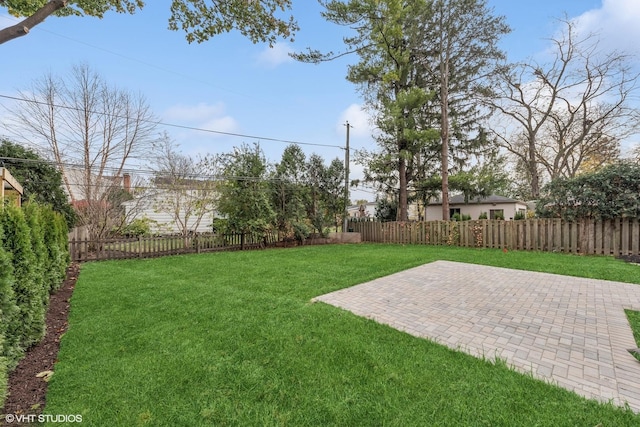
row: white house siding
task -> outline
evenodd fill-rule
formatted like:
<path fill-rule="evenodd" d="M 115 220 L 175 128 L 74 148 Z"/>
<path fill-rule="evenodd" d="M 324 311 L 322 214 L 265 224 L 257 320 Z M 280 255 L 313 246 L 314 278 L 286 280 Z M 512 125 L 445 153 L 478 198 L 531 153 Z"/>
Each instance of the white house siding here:
<path fill-rule="evenodd" d="M 136 219 L 142 219 L 146 218 L 151 220 L 151 232 L 155 234 L 173 234 L 182 233 L 182 227 L 175 219 L 173 214 L 167 211 L 159 210 L 157 201 L 159 197 L 167 197 L 159 194 L 143 200 L 138 199 L 124 203 L 127 214 L 127 221 L 130 222 Z M 192 232 L 203 233 L 212 231 L 212 227 L 213 221 L 216 216 L 215 212 L 211 212 L 204 215 L 196 227 L 197 219 L 193 215 L 187 222 L 188 230 Z M 185 215 L 181 212 L 181 219 Z"/>
<path fill-rule="evenodd" d="M 491 196 L 487 200 L 471 201 L 468 203 L 450 203 L 450 209 L 460 209 L 460 215 L 470 215 L 472 220 L 477 220 L 482 212 L 486 212 L 488 219 L 491 210 L 503 210 L 504 215 L 504 219 L 509 220 L 514 218 L 517 212 L 521 210 L 526 213 L 527 209 L 527 203 L 498 196 Z M 433 203 L 428 205 L 426 212 L 426 221 L 438 220 L 442 220 L 442 207 L 441 203 Z M 458 198 L 460 196 L 453 196 Z M 455 201 L 457 199 L 451 198 Z"/>
<path fill-rule="evenodd" d="M 361 205 L 353 205 L 348 207 L 348 213 L 350 218 L 371 218 L 375 217 L 375 214 L 377 203 L 373 202 L 369 202 L 364 204 L 362 209 Z"/>
<path fill-rule="evenodd" d="M 177 223 L 171 214 L 163 212 L 157 212 L 151 209 L 148 209 L 135 214 L 131 220 L 139 218 L 148 218 L 151 222 L 151 232 L 155 234 L 176 234 L 182 232 L 181 226 Z M 203 217 L 196 228 L 196 219 L 191 217 L 187 223 L 189 231 L 199 233 L 212 232 L 213 214 L 208 214 Z"/>

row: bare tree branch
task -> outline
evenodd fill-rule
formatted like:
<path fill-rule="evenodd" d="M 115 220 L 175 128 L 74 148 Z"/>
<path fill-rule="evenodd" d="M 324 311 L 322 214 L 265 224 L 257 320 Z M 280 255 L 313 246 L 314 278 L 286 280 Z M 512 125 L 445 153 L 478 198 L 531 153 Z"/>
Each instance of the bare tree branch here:
<path fill-rule="evenodd" d="M 593 167 L 605 164 L 619 155 L 619 143 L 639 128 L 638 117 L 640 113 L 629 104 L 629 99 L 636 90 L 640 75 L 631 71 L 629 64 L 630 56 L 619 52 L 600 52 L 598 34 L 589 34 L 579 37 L 572 22 L 564 19 L 565 31 L 563 35 L 552 40 L 555 50 L 555 58 L 547 65 L 528 63 L 517 64 L 503 70 L 494 86 L 495 97 L 488 102 L 488 106 L 509 122 L 502 132 L 495 132 L 502 146 L 522 160 L 526 159 L 530 183 L 531 197 L 538 198 L 543 180 L 564 176 L 571 177 L 580 172 L 583 164 Z M 527 144 L 511 143 L 524 135 Z M 544 171 L 544 177 L 539 173 L 541 166 Z"/>

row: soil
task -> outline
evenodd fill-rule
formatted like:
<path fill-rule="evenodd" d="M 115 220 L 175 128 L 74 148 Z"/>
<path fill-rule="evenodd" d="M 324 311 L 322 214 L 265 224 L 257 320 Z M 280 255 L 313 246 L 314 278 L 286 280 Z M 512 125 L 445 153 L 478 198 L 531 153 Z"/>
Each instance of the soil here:
<path fill-rule="evenodd" d="M 622 255 L 624 256 L 619 256 L 618 258 L 630 263 L 639 264 L 640 264 L 640 255 Z"/>
<path fill-rule="evenodd" d="M 8 395 L 3 409 L 0 414 L 41 414 L 46 401 L 47 382 L 41 378 L 35 377 L 38 373 L 49 370 L 53 371 L 57 358 L 61 337 L 67 329 L 70 301 L 80 269 L 79 264 L 74 263 L 67 270 L 66 278 L 59 290 L 51 295 L 46 318 L 46 331 L 44 339 L 38 344 L 29 349 L 14 371 L 9 375 L 8 388 Z M 0 415 L 0 420 L 3 426 L 9 426 L 13 427 L 21 424 L 15 422 L 10 424 L 4 422 L 4 417 Z"/>

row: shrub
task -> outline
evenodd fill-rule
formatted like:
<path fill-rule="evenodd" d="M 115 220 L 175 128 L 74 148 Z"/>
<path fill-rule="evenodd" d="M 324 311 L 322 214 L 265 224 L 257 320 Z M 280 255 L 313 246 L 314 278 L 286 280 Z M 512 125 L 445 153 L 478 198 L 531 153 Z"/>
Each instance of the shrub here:
<path fill-rule="evenodd" d="M 461 216 L 461 220 L 464 221 L 470 221 L 471 219 L 471 215 L 466 214 L 462 214 Z"/>
<path fill-rule="evenodd" d="M 292 225 L 295 239 L 299 242 L 304 242 L 309 236 L 311 231 L 309 227 L 304 223 L 298 222 L 293 222 Z"/>
<path fill-rule="evenodd" d="M 6 398 L 7 384 L 7 369 L 6 360 L 0 353 L 0 408 L 4 406 L 4 402 Z M 3 346 L 3 337 L 0 333 L 0 350 Z"/>
<path fill-rule="evenodd" d="M 525 218 L 525 212 L 521 211 L 519 211 L 515 213 L 514 220 L 524 220 Z"/>
<path fill-rule="evenodd" d="M 30 233 L 31 247 L 35 258 L 33 266 L 34 280 L 34 291 L 40 296 L 40 304 L 35 305 L 39 309 L 34 314 L 34 328 L 32 332 L 34 343 L 39 341 L 44 337 L 46 309 L 49 302 L 49 285 L 46 281 L 45 270 L 49 263 L 49 253 L 45 245 L 44 238 L 44 231 L 42 225 L 42 210 L 41 206 L 34 202 L 30 202 L 25 205 L 23 210 Z"/>
<path fill-rule="evenodd" d="M 18 334 L 18 344 L 22 351 L 39 340 L 42 335 L 45 308 L 43 304 L 42 287 L 38 283 L 35 257 L 32 247 L 30 231 L 23 211 L 17 207 L 7 204 L 0 213 L 0 222 L 2 222 L 4 231 L 3 246 L 9 252 L 14 274 L 13 287 L 18 307 L 20 311 L 19 316 L 20 327 L 14 332 Z M 9 359 L 9 365 L 11 369 L 17 359 Z"/>
<path fill-rule="evenodd" d="M 619 218 L 640 218 L 640 202 L 638 198 L 640 191 L 640 165 L 624 162 L 607 166 L 593 173 L 587 173 L 571 178 L 558 178 L 545 185 L 542 191 L 543 196 L 538 200 L 536 210 L 539 217 L 556 217 L 571 221 L 582 218 L 594 218 L 600 220 Z"/>
<path fill-rule="evenodd" d="M 376 219 L 383 222 L 391 221 L 395 221 L 397 217 L 398 205 L 396 201 L 391 201 L 384 198 L 379 198 L 376 200 L 375 217 Z"/>
<path fill-rule="evenodd" d="M 228 232 L 229 228 L 229 222 L 227 219 L 221 218 L 215 218 L 213 221 L 212 227 L 212 231 L 217 234 L 225 234 Z"/>
<path fill-rule="evenodd" d="M 461 215 L 458 213 L 454 213 L 451 218 L 454 221 L 460 221 L 461 219 Z"/>
<path fill-rule="evenodd" d="M 15 367 L 27 348 L 41 340 L 45 332 L 45 316 L 53 280 L 60 284 L 69 261 L 67 234 L 67 225 L 63 216 L 55 212 L 49 207 L 30 202 L 25 205 L 24 210 L 12 205 L 5 205 L 0 211 L 0 408 L 5 402 L 8 373 Z"/>
<path fill-rule="evenodd" d="M 13 279 L 13 268 L 10 261 L 10 257 L 3 248 L 3 229 L 0 221 L 0 408 L 3 407 L 6 395 L 6 391 L 8 370 L 8 360 L 17 359 L 19 352 L 19 348 L 16 335 L 14 333 L 19 326 L 19 321 L 18 316 L 19 312 L 15 300 L 12 283 Z M 13 338 L 8 335 L 12 334 Z"/>
<path fill-rule="evenodd" d="M 495 212 L 494 219 L 497 220 L 504 220 L 505 218 L 504 219 L 504 214 L 499 212 L 497 212 L 496 214 Z"/>
<path fill-rule="evenodd" d="M 121 234 L 127 237 L 138 237 L 147 236 L 151 234 L 151 220 L 147 218 L 141 218 L 135 219 L 120 230 Z"/>
<path fill-rule="evenodd" d="M 69 264 L 68 241 L 66 223 L 62 221 L 62 217 L 47 206 L 42 208 L 43 228 L 44 232 L 43 234 L 44 240 L 48 253 L 48 264 L 45 269 L 45 281 L 50 292 L 57 290 L 62 283 L 65 277 L 66 268 Z"/>
<path fill-rule="evenodd" d="M 487 212 L 481 212 L 479 215 L 478 219 L 481 220 L 486 220 L 488 217 Z"/>

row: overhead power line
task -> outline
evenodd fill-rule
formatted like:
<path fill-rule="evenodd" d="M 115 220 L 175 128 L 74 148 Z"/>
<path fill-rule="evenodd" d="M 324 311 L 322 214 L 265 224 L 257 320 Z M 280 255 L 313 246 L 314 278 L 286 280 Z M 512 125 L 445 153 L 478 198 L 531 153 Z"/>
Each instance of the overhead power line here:
<path fill-rule="evenodd" d="M 345 149 L 345 147 L 337 145 L 305 142 L 285 139 L 237 133 L 208 129 L 153 120 L 143 120 L 140 121 L 152 124 L 163 126 L 209 133 L 235 137 L 252 139 L 262 141 L 280 142 L 290 144 L 323 147 Z M 41 105 L 49 105 L 58 108 L 76 111 L 82 111 L 81 108 L 57 104 L 53 104 L 43 101 L 34 100 L 7 95 L 0 94 L 0 98 L 21 102 L 26 102 Z M 89 111 L 91 114 L 106 115 L 117 118 L 129 119 L 131 117 L 96 111 Z"/>

